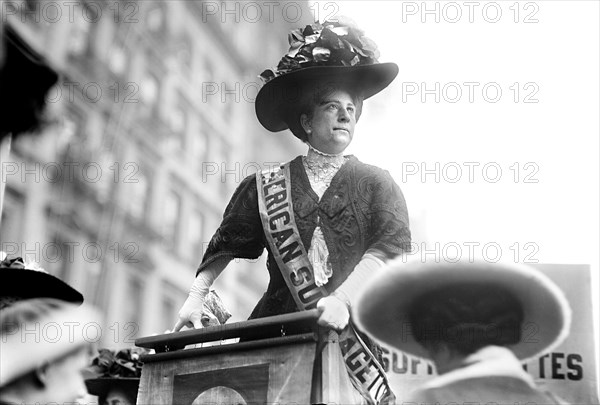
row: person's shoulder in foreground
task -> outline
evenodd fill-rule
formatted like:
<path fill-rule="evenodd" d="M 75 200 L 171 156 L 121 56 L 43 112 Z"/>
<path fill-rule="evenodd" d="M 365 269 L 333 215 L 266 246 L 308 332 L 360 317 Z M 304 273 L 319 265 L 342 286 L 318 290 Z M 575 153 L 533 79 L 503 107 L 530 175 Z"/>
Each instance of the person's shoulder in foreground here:
<path fill-rule="evenodd" d="M 532 404 L 542 405 L 551 404 L 565 404 L 567 403 L 528 384 L 521 379 L 510 377 L 490 376 L 459 380 L 440 387 L 421 388 L 412 393 L 409 398 L 404 401 L 405 404 L 415 403 L 420 404 L 443 404 L 454 403 L 495 404 L 499 405 Z"/>

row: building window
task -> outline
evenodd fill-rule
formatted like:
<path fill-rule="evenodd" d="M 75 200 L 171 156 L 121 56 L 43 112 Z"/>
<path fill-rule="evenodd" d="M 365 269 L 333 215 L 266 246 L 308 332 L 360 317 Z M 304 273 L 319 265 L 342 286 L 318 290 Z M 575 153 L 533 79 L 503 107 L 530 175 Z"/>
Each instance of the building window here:
<path fill-rule="evenodd" d="M 204 77 L 201 78 L 202 83 L 211 83 L 215 81 L 215 70 L 213 64 L 210 60 L 206 59 L 205 58 L 204 65 Z M 219 97 L 221 96 L 216 95 L 212 95 L 208 97 L 209 101 L 212 98 Z M 205 102 L 205 100 L 202 101 Z"/>
<path fill-rule="evenodd" d="M 229 194 L 229 182 L 226 177 L 234 177 L 232 176 L 228 176 L 226 170 L 235 165 L 229 161 L 228 155 L 228 151 L 226 145 L 220 140 L 216 140 L 212 143 L 211 154 L 212 158 L 210 163 L 216 165 L 220 169 L 219 173 L 223 173 L 223 175 L 218 177 L 219 179 L 218 184 L 221 192 L 224 196 Z"/>
<path fill-rule="evenodd" d="M 184 37 L 181 41 L 177 49 L 176 56 L 178 62 L 183 71 L 186 73 L 190 72 L 192 68 L 192 57 L 193 59 L 191 42 L 188 37 Z"/>
<path fill-rule="evenodd" d="M 85 297 L 89 297 L 91 302 L 93 300 L 98 300 L 97 294 L 101 272 L 102 272 L 102 263 L 99 261 L 94 262 L 90 261 L 86 261 L 86 268 Z"/>
<path fill-rule="evenodd" d="M 192 260 L 196 262 L 200 260 L 203 254 L 203 232 L 204 220 L 203 215 L 198 211 L 194 211 L 187 222 L 188 229 L 187 230 L 187 242 L 186 251 L 189 252 L 189 256 Z"/>
<path fill-rule="evenodd" d="M 125 193 L 127 196 L 127 211 L 136 219 L 142 221 L 146 218 L 146 214 L 149 204 L 148 202 L 150 193 L 150 184 L 148 178 L 141 170 L 137 170 L 134 177 L 128 180 L 123 178 L 124 185 L 126 189 Z"/>
<path fill-rule="evenodd" d="M 147 73 L 143 78 L 140 85 L 140 95 L 143 106 L 151 113 L 155 113 L 157 109 L 159 94 L 159 81 L 153 74 Z"/>
<path fill-rule="evenodd" d="M 105 58 L 107 66 L 112 73 L 118 76 L 125 76 L 129 63 L 129 59 L 132 55 L 128 55 L 129 50 L 126 44 L 126 39 L 129 28 L 124 26 L 129 24 L 120 25 L 118 23 L 111 25 L 112 40 L 108 47 Z M 133 8 L 133 3 L 126 4 L 122 3 L 120 4 L 116 3 L 115 7 L 125 7 L 125 12 L 120 14 L 126 14 L 130 12 L 129 10 Z M 118 19 L 119 15 L 113 16 Z"/>
<path fill-rule="evenodd" d="M 226 99 L 224 104 L 223 107 L 223 117 L 225 121 L 225 122 L 230 123 L 232 122 L 231 118 L 233 115 L 236 102 L 235 96 L 231 96 Z"/>
<path fill-rule="evenodd" d="M 75 260 L 73 243 L 66 243 L 60 236 L 52 243 L 46 246 L 44 250 L 44 265 L 47 264 L 50 273 L 62 280 L 67 282 L 71 274 L 71 270 Z"/>
<path fill-rule="evenodd" d="M 100 202 L 107 203 L 111 195 L 113 184 L 115 184 L 115 173 L 117 163 L 114 154 L 109 150 L 105 149 L 100 152 L 97 162 L 101 170 L 99 178 L 94 184 L 97 193 L 97 197 Z"/>
<path fill-rule="evenodd" d="M 134 338 L 138 331 L 142 321 L 143 305 L 143 298 L 144 286 L 142 281 L 138 276 L 129 276 L 125 301 L 123 304 L 124 312 L 124 320 L 128 323 L 133 323 L 133 325 L 125 325 L 122 327 L 133 334 L 128 337 L 130 338 Z M 130 271 L 134 271 L 132 268 Z"/>
<path fill-rule="evenodd" d="M 163 296 L 162 307 L 162 327 L 163 331 L 170 330 L 173 326 L 174 323 L 177 318 L 177 310 L 174 302 L 171 298 L 167 296 Z"/>
<path fill-rule="evenodd" d="M 146 15 L 146 25 L 149 31 L 153 33 L 158 33 L 162 32 L 165 28 L 166 23 L 165 14 L 165 10 L 163 5 L 156 5 L 149 10 Z"/>
<path fill-rule="evenodd" d="M 169 123 L 171 131 L 177 133 L 181 133 L 185 131 L 186 125 L 186 114 L 183 108 L 179 107 L 174 108 L 170 115 Z"/>
<path fill-rule="evenodd" d="M 124 43 L 120 41 L 115 41 L 110 45 L 108 53 L 108 66 L 111 71 L 115 74 L 121 76 L 125 75 L 127 69 L 128 61 Z"/>
<path fill-rule="evenodd" d="M 185 146 L 185 142 L 188 123 L 188 116 L 183 102 L 174 107 L 169 115 L 168 121 L 171 134 L 167 139 L 167 147 L 171 150 L 184 150 Z"/>
<path fill-rule="evenodd" d="M 171 191 L 166 194 L 164 203 L 163 216 L 163 223 L 162 232 L 165 239 L 171 246 L 176 247 L 178 244 L 178 235 L 181 206 L 181 198 L 179 194 L 174 191 Z"/>
<path fill-rule="evenodd" d="M 67 49 L 70 54 L 76 56 L 84 56 L 88 54 L 90 49 L 89 48 L 91 35 L 90 34 L 92 24 L 91 20 L 97 23 L 98 19 L 94 11 L 84 5 L 76 5 L 74 8 L 74 19 L 71 30 L 67 40 Z"/>
<path fill-rule="evenodd" d="M 86 119 L 84 114 L 80 111 L 73 108 L 70 108 L 65 114 L 62 120 L 61 126 L 57 138 L 57 150 L 60 155 L 66 153 L 69 147 L 85 138 L 85 131 Z"/>
<path fill-rule="evenodd" d="M 207 129 L 203 126 L 199 130 L 192 134 L 191 138 L 192 146 L 193 144 L 192 151 L 193 154 L 192 159 L 199 163 L 198 164 L 200 169 L 201 170 L 205 169 L 202 166 L 205 161 L 208 147 L 208 138 L 206 133 Z"/>

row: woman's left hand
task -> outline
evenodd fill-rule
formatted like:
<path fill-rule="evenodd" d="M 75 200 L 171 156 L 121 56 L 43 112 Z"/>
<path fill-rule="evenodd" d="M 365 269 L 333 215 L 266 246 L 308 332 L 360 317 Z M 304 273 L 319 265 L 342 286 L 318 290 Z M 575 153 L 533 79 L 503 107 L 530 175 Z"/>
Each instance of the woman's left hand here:
<path fill-rule="evenodd" d="M 317 308 L 321 314 L 317 323 L 321 326 L 328 327 L 340 333 L 348 324 L 349 318 L 349 311 L 347 305 L 340 299 L 332 295 L 320 299 L 317 303 Z"/>

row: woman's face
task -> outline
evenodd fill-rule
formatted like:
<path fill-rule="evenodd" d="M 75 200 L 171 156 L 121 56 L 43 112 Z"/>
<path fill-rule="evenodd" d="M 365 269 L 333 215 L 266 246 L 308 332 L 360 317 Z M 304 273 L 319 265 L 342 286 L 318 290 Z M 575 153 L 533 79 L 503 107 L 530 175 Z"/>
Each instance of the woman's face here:
<path fill-rule="evenodd" d="M 88 349 L 80 349 L 68 355 L 61 359 L 54 361 L 48 365 L 44 372 L 43 396 L 50 402 L 59 403 L 73 403 L 77 398 L 85 396 L 87 392 L 82 371 L 89 364 L 90 360 Z"/>
<path fill-rule="evenodd" d="M 128 396 L 117 388 L 113 388 L 115 389 L 110 390 L 104 399 L 104 402 L 100 405 L 135 405 L 135 398 L 128 398 Z M 134 402 L 131 402 L 131 399 L 134 399 Z"/>
<path fill-rule="evenodd" d="M 341 153 L 345 150 L 352 140 L 356 122 L 356 106 L 352 97 L 347 91 L 341 90 L 334 90 L 321 100 L 314 108 L 310 118 L 306 114 L 302 114 L 301 121 L 303 127 L 307 134 L 308 141 L 313 147 L 322 152 L 330 154 L 337 154 Z"/>

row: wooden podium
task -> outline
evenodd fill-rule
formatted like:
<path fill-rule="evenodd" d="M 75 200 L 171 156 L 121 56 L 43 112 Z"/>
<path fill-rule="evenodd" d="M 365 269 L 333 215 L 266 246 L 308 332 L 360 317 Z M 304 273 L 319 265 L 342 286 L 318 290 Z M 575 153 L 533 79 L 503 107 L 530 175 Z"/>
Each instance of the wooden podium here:
<path fill-rule="evenodd" d="M 135 341 L 137 346 L 154 349 L 157 353 L 141 357 L 144 362 L 137 401 L 138 405 L 160 404 L 189 405 L 212 404 L 315 404 L 326 403 L 349 404 L 360 403 L 360 398 L 353 388 L 346 371 L 340 351 L 336 333 L 318 327 L 316 323 L 318 316 L 317 310 L 306 311 L 189 331 L 141 338 Z M 211 346 L 182 350 L 186 345 L 197 345 L 204 342 L 213 342 Z M 218 344 L 224 340 L 239 338 L 239 342 Z"/>

